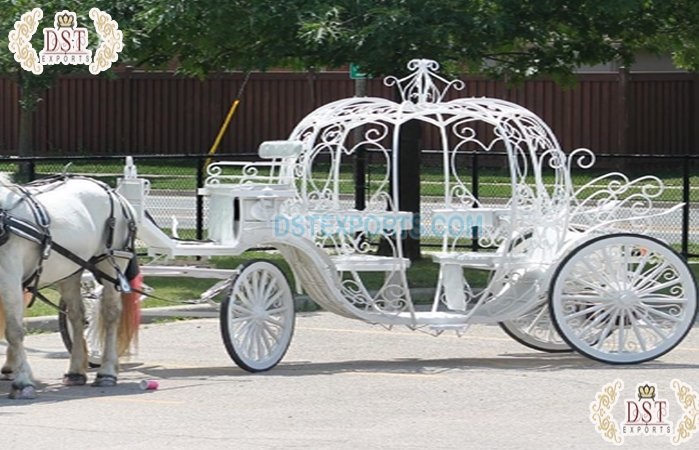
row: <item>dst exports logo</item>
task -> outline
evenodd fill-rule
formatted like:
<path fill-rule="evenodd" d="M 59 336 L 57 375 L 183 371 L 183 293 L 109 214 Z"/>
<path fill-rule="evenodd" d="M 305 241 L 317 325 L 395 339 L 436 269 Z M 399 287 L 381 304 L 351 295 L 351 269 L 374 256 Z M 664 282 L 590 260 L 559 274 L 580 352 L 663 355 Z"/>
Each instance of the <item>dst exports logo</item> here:
<path fill-rule="evenodd" d="M 623 407 L 623 420 L 618 422 L 613 418 L 612 411 L 624 386 L 623 380 L 618 379 L 613 382 L 604 386 L 590 405 L 590 420 L 596 425 L 596 429 L 606 441 L 622 446 L 626 437 L 668 437 L 673 445 L 678 445 L 690 439 L 697 429 L 697 419 L 699 419 L 699 405 L 697 401 L 697 395 L 690 386 L 676 379 L 671 381 L 670 386 L 674 392 L 679 407 L 674 403 L 662 397 L 658 385 L 646 382 L 636 386 L 635 396 L 624 400 Z M 669 419 L 672 414 L 677 414 L 676 409 L 680 411 L 682 415 L 674 425 Z"/>
<path fill-rule="evenodd" d="M 118 28 L 117 22 L 113 20 L 110 15 L 96 8 L 90 9 L 89 16 L 93 21 L 96 32 L 100 39 L 99 45 L 93 56 L 92 51 L 88 48 L 89 38 L 87 28 L 79 27 L 76 13 L 65 10 L 55 13 L 53 27 L 43 28 L 44 44 L 38 55 L 32 45 L 31 40 L 38 28 L 40 22 L 43 17 L 43 12 L 39 7 L 20 16 L 20 20 L 16 22 L 13 30 L 9 34 L 9 49 L 14 55 L 15 60 L 20 63 L 22 68 L 37 75 L 42 74 L 44 66 L 57 64 L 72 65 L 88 65 L 91 73 L 96 74 L 109 68 L 118 58 L 118 54 L 123 48 L 123 34 Z"/>

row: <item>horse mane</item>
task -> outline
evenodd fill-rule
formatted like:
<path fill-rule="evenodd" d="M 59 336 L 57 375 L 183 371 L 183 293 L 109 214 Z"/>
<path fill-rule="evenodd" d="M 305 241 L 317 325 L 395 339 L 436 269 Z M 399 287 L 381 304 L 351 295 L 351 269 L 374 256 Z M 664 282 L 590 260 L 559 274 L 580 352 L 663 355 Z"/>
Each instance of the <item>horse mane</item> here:
<path fill-rule="evenodd" d="M 9 185 L 14 184 L 12 179 L 12 175 L 10 173 L 6 172 L 0 172 L 0 185 Z"/>

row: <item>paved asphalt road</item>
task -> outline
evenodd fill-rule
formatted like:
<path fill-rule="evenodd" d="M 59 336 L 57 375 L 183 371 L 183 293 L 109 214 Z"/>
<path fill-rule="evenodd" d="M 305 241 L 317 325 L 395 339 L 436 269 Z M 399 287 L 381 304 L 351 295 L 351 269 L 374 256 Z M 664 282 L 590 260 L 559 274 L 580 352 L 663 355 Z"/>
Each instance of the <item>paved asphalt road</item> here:
<path fill-rule="evenodd" d="M 542 354 L 522 347 L 493 326 L 473 326 L 462 339 L 446 334 L 436 338 L 400 327 L 391 331 L 321 312 L 299 314 L 295 335 L 287 356 L 277 368 L 262 374 L 249 374 L 233 366 L 218 335 L 218 320 L 204 319 L 144 325 L 139 354 L 123 362 L 120 383 L 116 388 L 62 387 L 59 380 L 67 367 L 67 356 L 57 333 L 31 334 L 26 341 L 35 376 L 41 382 L 38 400 L 16 402 L 0 396 L 0 440 L 3 448 L 198 449 L 327 448 L 448 449 L 484 448 L 614 448 L 598 434 L 589 418 L 589 406 L 602 386 L 620 377 L 626 385 L 612 414 L 617 422 L 622 420 L 624 399 L 635 398 L 636 383 L 658 383 L 657 398 L 668 399 L 670 420 L 678 421 L 681 411 L 668 384 L 675 377 L 699 389 L 699 329 L 695 328 L 681 345 L 658 361 L 627 367 L 608 366 L 571 354 Z M 627 437 L 625 446 L 636 448 L 670 448 L 670 437 Z M 142 392 L 137 384 L 144 379 L 159 380 L 160 389 Z M 699 436 L 678 448 L 696 448 Z M 6 392 L 10 383 L 2 381 L 0 389 Z"/>

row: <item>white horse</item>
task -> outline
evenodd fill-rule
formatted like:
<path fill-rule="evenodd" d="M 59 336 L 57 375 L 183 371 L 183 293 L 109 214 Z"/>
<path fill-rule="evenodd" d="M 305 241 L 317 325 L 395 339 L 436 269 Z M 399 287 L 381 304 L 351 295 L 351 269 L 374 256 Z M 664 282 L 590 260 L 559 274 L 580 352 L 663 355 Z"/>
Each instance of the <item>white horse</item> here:
<path fill-rule="evenodd" d="M 84 338 L 84 307 L 81 297 L 81 274 L 85 268 L 56 251 L 57 244 L 83 260 L 92 262 L 104 287 L 101 305 L 101 323 L 103 327 L 103 358 L 93 386 L 111 386 L 116 385 L 119 353 L 135 338 L 139 316 L 139 301 L 133 301 L 134 295 L 124 294 L 123 307 L 121 299 L 122 295 L 114 284 L 103 279 L 124 279 L 121 275 L 128 263 L 135 231 L 133 227 L 131 206 L 119 195 L 102 183 L 88 178 L 59 177 L 49 181 L 32 183 L 23 187 L 12 184 L 0 174 L 0 338 L 5 335 L 8 344 L 6 361 L 1 370 L 2 379 L 12 380 L 10 398 L 35 398 L 35 387 L 23 344 L 24 287 L 34 285 L 32 279 L 40 267 L 39 287 L 54 284 L 66 305 L 74 339 L 68 371 L 63 378 L 64 385 L 81 385 L 87 382 L 88 355 Z M 32 225 L 44 235 L 50 236 L 50 241 L 40 243 L 22 228 L 21 223 Z M 128 291 L 128 286 L 122 286 L 123 291 Z M 42 221 L 48 226 L 42 229 Z"/>

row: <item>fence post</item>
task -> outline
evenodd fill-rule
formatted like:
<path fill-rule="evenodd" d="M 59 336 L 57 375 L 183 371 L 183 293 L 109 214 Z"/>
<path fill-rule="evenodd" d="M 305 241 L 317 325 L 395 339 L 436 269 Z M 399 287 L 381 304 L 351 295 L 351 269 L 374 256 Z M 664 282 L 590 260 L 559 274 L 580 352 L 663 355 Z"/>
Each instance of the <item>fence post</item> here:
<path fill-rule="evenodd" d="M 479 199 L 479 176 L 478 157 L 478 153 L 474 152 L 472 155 L 472 174 L 471 172 L 472 181 L 471 192 L 475 199 Z M 471 237 L 472 241 L 471 245 L 473 252 L 478 251 L 479 247 L 478 241 L 479 237 L 479 228 L 475 226 L 471 228 Z"/>
<path fill-rule="evenodd" d="M 689 251 L 688 247 L 689 233 L 690 211 L 690 172 L 689 168 L 690 164 L 689 154 L 684 156 L 683 173 L 683 198 L 682 200 L 684 204 L 682 210 L 682 226 L 681 249 L 681 253 L 685 258 L 689 258 Z"/>
<path fill-rule="evenodd" d="M 204 184 L 205 157 L 199 154 L 197 157 L 196 192 L 196 240 L 203 240 L 203 216 L 204 212 L 203 201 L 203 196 L 199 193 Z"/>
<path fill-rule="evenodd" d="M 367 162 L 366 151 L 363 144 L 355 150 L 355 165 L 354 169 L 355 183 L 355 209 L 360 211 L 366 209 L 366 168 Z M 366 97 L 367 87 L 367 82 L 366 78 L 359 78 L 354 80 L 355 92 L 355 97 Z M 364 127 L 359 127 L 354 130 L 355 145 L 363 140 Z"/>
<path fill-rule="evenodd" d="M 28 161 L 28 174 L 27 172 L 28 180 L 29 182 L 34 181 L 36 178 L 36 162 L 33 158 Z"/>
<path fill-rule="evenodd" d="M 366 151 L 362 145 L 355 150 L 355 165 L 354 170 L 355 192 L 355 203 L 354 208 L 359 211 L 366 209 L 366 172 L 367 162 Z"/>

